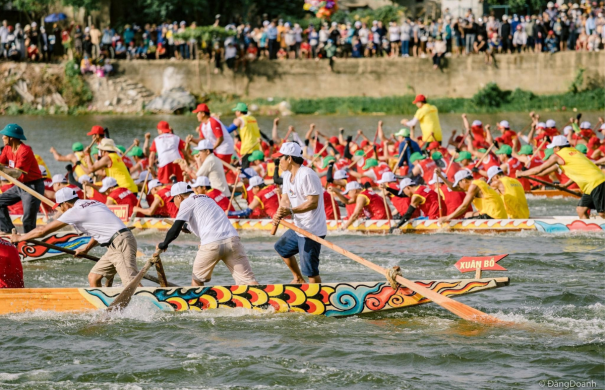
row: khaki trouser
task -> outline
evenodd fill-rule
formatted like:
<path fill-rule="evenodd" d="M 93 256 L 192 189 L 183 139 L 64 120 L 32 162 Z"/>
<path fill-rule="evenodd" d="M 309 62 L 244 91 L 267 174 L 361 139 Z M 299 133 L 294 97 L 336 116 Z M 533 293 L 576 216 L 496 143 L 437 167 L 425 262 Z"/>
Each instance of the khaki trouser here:
<path fill-rule="evenodd" d="M 107 247 L 107 251 L 100 259 L 90 272 L 96 274 L 104 276 L 109 280 L 113 279 L 116 272 L 120 277 L 124 286 L 138 274 L 136 262 L 137 244 L 136 240 L 131 231 L 120 233 L 113 241 L 112 244 Z"/>
<path fill-rule="evenodd" d="M 221 260 L 223 261 L 231 273 L 237 285 L 257 284 L 255 277 L 244 249 L 239 237 L 231 237 L 226 239 L 200 246 L 193 264 L 193 279 L 202 283 L 210 281 L 214 267 Z"/>

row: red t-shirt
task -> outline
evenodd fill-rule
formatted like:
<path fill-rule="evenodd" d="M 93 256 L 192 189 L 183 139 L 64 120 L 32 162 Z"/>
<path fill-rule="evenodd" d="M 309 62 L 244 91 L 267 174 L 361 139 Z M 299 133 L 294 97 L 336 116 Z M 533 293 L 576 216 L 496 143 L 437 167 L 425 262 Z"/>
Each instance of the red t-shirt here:
<path fill-rule="evenodd" d="M 128 205 L 129 207 L 128 216 L 131 217 L 134 207 L 136 207 L 138 202 L 137 196 L 132 193 L 128 188 L 118 187 L 110 192 L 107 198 L 112 200 L 118 205 Z"/>
<path fill-rule="evenodd" d="M 25 183 L 43 178 L 39 168 L 38 163 L 30 146 L 23 144 L 22 143 L 14 154 L 10 146 L 5 146 L 0 157 L 0 163 L 8 166 L 12 168 L 19 168 L 27 173 L 23 174 L 17 179 L 22 182 Z"/>
<path fill-rule="evenodd" d="M 171 197 L 170 193 L 171 189 L 171 185 L 161 188 L 154 196 L 154 198 L 158 198 L 161 200 L 160 205 L 156 210 L 155 215 L 160 216 L 166 216 L 171 218 L 175 218 L 178 213 L 178 209 L 174 203 L 167 200 Z"/>
<path fill-rule="evenodd" d="M 413 197 L 418 197 L 422 200 L 420 205 L 418 208 L 422 211 L 423 215 L 433 220 L 440 218 L 439 206 L 439 202 L 441 202 L 441 216 L 445 216 L 448 215 L 447 211 L 447 207 L 445 203 L 441 201 L 441 197 L 437 193 L 426 186 L 419 186 L 414 193 Z"/>
<path fill-rule="evenodd" d="M 92 189 L 93 193 L 92 197 L 89 198 L 92 200 L 93 200 L 106 204 L 107 200 L 107 196 L 106 196 L 95 189 L 94 188 Z"/>
<path fill-rule="evenodd" d="M 221 125 L 215 118 L 211 117 L 209 120 L 209 124 L 213 134 L 216 138 L 222 137 L 223 133 Z M 202 131 L 202 126 L 200 125 L 197 130 L 201 139 L 205 138 Z"/>
<path fill-rule="evenodd" d="M 22 265 L 19 254 L 16 247 L 11 244 L 10 242 L 0 238 L 0 288 L 24 288 L 23 273 Z"/>
<path fill-rule="evenodd" d="M 261 189 L 254 197 L 259 200 L 263 209 L 265 214 L 271 219 L 279 207 L 279 197 L 275 185 L 270 185 Z"/>
<path fill-rule="evenodd" d="M 386 212 L 383 198 L 378 195 L 371 190 L 366 190 L 362 192 L 358 195 L 366 198 L 366 204 L 364 208 L 364 213 L 368 219 L 377 220 L 387 219 L 387 212 Z"/>
<path fill-rule="evenodd" d="M 336 219 L 334 216 L 334 210 L 332 200 L 332 196 L 329 192 L 325 191 L 324 190 L 323 196 L 324 204 L 324 208 L 327 220 L 333 220 L 337 219 L 339 220 L 341 219 L 339 206 L 336 202 L 336 199 L 334 199 L 334 205 L 336 208 Z"/>
<path fill-rule="evenodd" d="M 466 192 L 458 191 L 454 191 L 449 188 L 446 184 L 441 184 L 440 190 L 440 194 L 443 198 L 446 206 L 447 214 L 454 212 L 463 202 L 466 196 Z M 472 211 L 472 205 L 469 205 L 466 212 Z M 445 216 L 444 209 L 442 212 L 443 216 Z"/>
<path fill-rule="evenodd" d="M 226 211 L 229 206 L 229 204 L 230 198 L 226 196 L 219 190 L 212 188 L 214 189 L 212 189 L 206 193 L 206 195 L 214 200 L 220 206 L 223 211 Z M 234 211 L 233 205 L 231 205 L 229 209 L 229 211 Z"/>

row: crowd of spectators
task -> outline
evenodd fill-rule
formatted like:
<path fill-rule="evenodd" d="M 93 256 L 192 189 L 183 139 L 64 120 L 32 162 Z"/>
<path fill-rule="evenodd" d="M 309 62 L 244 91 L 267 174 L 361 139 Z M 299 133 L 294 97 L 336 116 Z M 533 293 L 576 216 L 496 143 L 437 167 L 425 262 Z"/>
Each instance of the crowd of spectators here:
<path fill-rule="evenodd" d="M 335 58 L 388 57 L 431 57 L 435 68 L 439 67 L 443 57 L 475 54 L 484 55 L 486 63 L 491 63 L 494 54 L 519 53 L 523 52 L 594 51 L 602 50 L 605 39 L 604 3 L 586 1 L 581 4 L 573 3 L 559 5 L 549 2 L 544 12 L 532 15 L 507 15 L 497 18 L 493 15 L 476 16 L 469 10 L 461 17 L 453 17 L 447 8 L 441 17 L 435 20 L 428 18 L 404 18 L 399 22 L 391 22 L 386 25 L 376 20 L 369 22 L 358 21 L 341 23 L 329 22 L 303 27 L 299 24 L 281 20 L 266 20 L 259 26 L 229 24 L 223 28 L 231 34 L 227 37 L 216 37 L 210 42 L 198 42 L 194 39 L 179 39 L 178 34 L 197 27 L 195 22 L 187 25 L 186 21 L 138 26 L 125 25 L 119 32 L 108 26 L 98 28 L 94 24 L 84 28 L 71 22 L 60 27 L 56 23 L 46 31 L 45 26 L 38 27 L 35 22 L 22 28 L 18 23 L 13 28 L 5 20 L 0 27 L 1 57 L 17 61 L 48 61 L 76 57 L 82 64 L 83 72 L 92 71 L 103 65 L 104 58 L 133 59 L 194 59 L 198 57 L 213 60 L 216 72 L 222 71 L 223 64 L 235 69 L 243 63 L 260 59 L 279 60 L 329 58 L 331 66 Z M 219 14 L 214 25 L 219 26 Z"/>

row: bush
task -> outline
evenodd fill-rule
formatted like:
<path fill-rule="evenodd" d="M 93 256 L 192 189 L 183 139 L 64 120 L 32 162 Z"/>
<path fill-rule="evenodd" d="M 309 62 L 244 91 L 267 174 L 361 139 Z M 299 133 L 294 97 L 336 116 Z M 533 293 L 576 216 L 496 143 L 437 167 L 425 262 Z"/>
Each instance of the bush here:
<path fill-rule="evenodd" d="M 488 83 L 485 87 L 481 89 L 471 98 L 471 102 L 478 107 L 491 108 L 497 108 L 509 102 L 511 93 L 510 91 L 501 90 L 497 84 L 492 82 L 493 83 Z"/>
<path fill-rule="evenodd" d="M 64 76 L 61 94 L 66 103 L 70 107 L 84 106 L 93 99 L 93 95 L 88 86 L 83 79 L 80 73 L 79 67 L 73 60 L 66 62 L 65 67 Z"/>

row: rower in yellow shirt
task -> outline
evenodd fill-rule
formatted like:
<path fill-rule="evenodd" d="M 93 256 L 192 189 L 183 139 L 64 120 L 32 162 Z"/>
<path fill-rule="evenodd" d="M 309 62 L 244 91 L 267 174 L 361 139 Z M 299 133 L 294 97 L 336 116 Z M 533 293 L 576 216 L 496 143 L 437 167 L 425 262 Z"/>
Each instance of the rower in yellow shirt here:
<path fill-rule="evenodd" d="M 541 165 L 525 171 L 517 171 L 517 177 L 541 176 L 555 171 L 560 167 L 570 181 L 561 187 L 566 187 L 570 185 L 574 182 L 579 186 L 583 194 L 576 208 L 579 218 L 586 219 L 589 217 L 588 210 L 595 209 L 601 218 L 605 218 L 605 174 L 591 161 L 582 153 L 570 145 L 566 136 L 562 135 L 553 137 L 552 142 L 547 147 L 554 150 L 553 155 Z"/>
<path fill-rule="evenodd" d="M 427 103 L 425 95 L 417 95 L 413 102 L 418 108 L 412 120 L 403 119 L 401 122 L 402 125 L 409 127 L 419 124 L 422 132 L 422 141 L 426 143 L 434 141 L 441 143 L 442 139 L 442 131 L 439 120 L 437 107 Z"/>
<path fill-rule="evenodd" d="M 233 124 L 227 129 L 230 132 L 238 128 L 241 141 L 240 154 L 242 158 L 242 169 L 248 168 L 249 164 L 248 157 L 256 150 L 261 150 L 261 135 L 256 118 L 248 114 L 248 106 L 244 103 L 239 102 L 233 110 L 236 117 L 233 122 Z"/>
<path fill-rule="evenodd" d="M 517 179 L 506 176 L 500 167 L 496 166 L 492 166 L 487 170 L 488 178 L 487 183 L 494 189 L 500 193 L 502 197 L 507 214 L 509 219 L 529 219 L 530 213 L 523 186 Z"/>
<path fill-rule="evenodd" d="M 90 149 L 86 148 L 84 152 L 86 156 L 87 167 L 81 164 L 78 164 L 88 176 L 98 170 L 104 170 L 106 177 L 112 177 L 116 180 L 119 187 L 126 188 L 135 194 L 138 192 L 138 188 L 130 174 L 120 155 L 118 154 L 119 150 L 112 139 L 103 138 L 97 147 L 101 152 L 101 158 L 93 163 L 90 154 Z"/>

